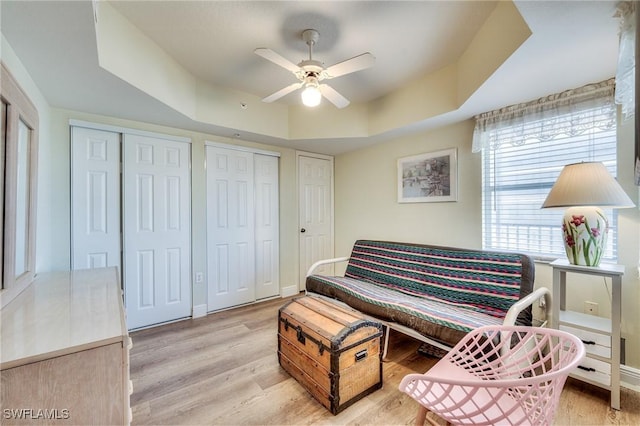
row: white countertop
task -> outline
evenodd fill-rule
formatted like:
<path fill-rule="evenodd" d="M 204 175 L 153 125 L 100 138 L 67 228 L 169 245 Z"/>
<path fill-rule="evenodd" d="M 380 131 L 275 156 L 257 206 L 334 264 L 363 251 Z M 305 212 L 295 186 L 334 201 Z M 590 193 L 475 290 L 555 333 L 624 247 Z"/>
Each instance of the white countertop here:
<path fill-rule="evenodd" d="M 0 369 L 5 369 L 53 357 L 76 352 L 123 340 L 127 334 L 126 325 L 122 320 L 122 295 L 116 268 L 104 268 L 73 271 L 54 272 L 39 274 L 31 285 L 1 310 L 0 339 Z"/>

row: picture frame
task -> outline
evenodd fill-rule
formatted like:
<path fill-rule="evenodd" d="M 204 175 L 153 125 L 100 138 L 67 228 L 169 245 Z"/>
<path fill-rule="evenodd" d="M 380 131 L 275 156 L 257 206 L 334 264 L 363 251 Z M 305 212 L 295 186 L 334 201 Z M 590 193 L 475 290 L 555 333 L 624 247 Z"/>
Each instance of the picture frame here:
<path fill-rule="evenodd" d="M 398 203 L 446 202 L 456 202 L 458 197 L 457 166 L 457 148 L 443 150 L 411 156 L 401 158 L 397 160 L 397 167 Z"/>

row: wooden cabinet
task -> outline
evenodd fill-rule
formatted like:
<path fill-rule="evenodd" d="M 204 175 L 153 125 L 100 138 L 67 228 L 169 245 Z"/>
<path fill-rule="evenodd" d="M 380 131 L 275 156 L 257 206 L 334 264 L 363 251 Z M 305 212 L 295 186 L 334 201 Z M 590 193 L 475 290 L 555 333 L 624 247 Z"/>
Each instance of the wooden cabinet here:
<path fill-rule="evenodd" d="M 570 332 L 580 338 L 585 344 L 587 356 L 572 376 L 611 391 L 611 407 L 620 410 L 620 367 L 621 347 L 620 343 L 621 305 L 621 283 L 624 272 L 624 266 L 608 264 L 602 264 L 598 267 L 594 267 L 571 265 L 565 260 L 557 260 L 551 263 L 553 270 L 553 327 Z M 612 283 L 611 314 L 611 319 L 566 310 L 566 273 L 583 274 L 610 278 Z"/>
<path fill-rule="evenodd" d="M 1 376 L 2 424 L 129 424 L 131 420 L 129 398 L 132 388 L 129 378 L 129 350 L 132 345 L 126 329 L 121 289 L 116 268 L 97 269 L 40 274 L 28 288 L 2 310 L 0 366 Z"/>

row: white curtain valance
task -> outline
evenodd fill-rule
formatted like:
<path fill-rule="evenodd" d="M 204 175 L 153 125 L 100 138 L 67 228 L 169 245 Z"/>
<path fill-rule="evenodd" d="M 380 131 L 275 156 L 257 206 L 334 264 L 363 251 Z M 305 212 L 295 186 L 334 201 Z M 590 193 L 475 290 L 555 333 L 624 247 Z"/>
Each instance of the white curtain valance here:
<path fill-rule="evenodd" d="M 634 115 L 635 109 L 635 53 L 636 31 L 635 2 L 629 1 L 621 1 L 617 5 L 616 17 L 620 18 L 619 47 L 617 69 L 615 79 L 616 88 L 615 95 L 615 102 L 621 105 L 623 116 L 625 120 Z"/>
<path fill-rule="evenodd" d="M 506 107 L 501 109 L 481 114 L 475 117 L 476 123 L 473 135 L 472 152 L 479 152 L 483 149 L 498 149 L 502 144 L 519 145 L 523 144 L 528 140 L 547 140 L 562 135 L 573 136 L 581 134 L 591 129 L 609 129 L 616 126 L 616 108 L 614 102 L 615 83 L 613 78 L 601 82 L 584 86 L 541 98 L 535 101 Z"/>

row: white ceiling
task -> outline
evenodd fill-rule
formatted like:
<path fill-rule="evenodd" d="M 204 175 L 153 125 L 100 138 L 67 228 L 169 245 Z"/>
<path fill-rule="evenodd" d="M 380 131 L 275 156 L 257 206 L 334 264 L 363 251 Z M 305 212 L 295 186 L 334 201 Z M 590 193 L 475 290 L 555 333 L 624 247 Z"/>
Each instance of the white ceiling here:
<path fill-rule="evenodd" d="M 328 66 L 367 51 L 377 58 L 373 68 L 331 80 L 331 85 L 354 103 L 368 102 L 381 97 L 422 76 L 441 69 L 459 57 L 496 6 L 496 2 L 467 1 L 117 1 L 112 6 L 199 80 L 262 97 L 296 81 L 290 73 L 252 53 L 256 47 L 268 47 L 295 63 L 307 58 L 307 47 L 301 39 L 301 31 L 311 27 L 320 31 L 320 38 L 313 57 Z M 228 136 L 236 130 L 193 121 L 102 69 L 98 65 L 92 6 L 90 1 L 1 1 L 1 31 L 52 106 Z M 614 1 L 516 1 L 515 5 L 533 34 L 473 95 L 458 111 L 395 132 L 414 131 L 469 117 L 475 114 L 612 77 L 616 68 L 618 22 L 614 17 Z M 332 144 L 314 145 L 314 150 L 335 154 L 394 136 L 394 132 L 360 140 L 348 146 Z M 302 146 L 304 141 L 283 140 L 251 134 L 245 139 L 287 146 Z M 288 105 L 300 102 L 295 92 L 278 101 Z"/>
<path fill-rule="evenodd" d="M 329 66 L 367 51 L 379 59 L 374 68 L 332 81 L 333 86 L 354 102 L 370 101 L 400 87 L 407 81 L 437 70 L 457 59 L 494 8 L 496 2 L 404 2 L 400 1 L 324 2 L 307 1 L 289 2 L 276 1 L 248 2 L 237 1 L 217 2 L 154 2 L 151 10 L 148 2 L 127 1 L 113 3 L 115 8 L 199 79 L 264 97 L 289 84 L 297 82 L 291 73 L 251 53 L 258 47 L 270 48 L 296 64 L 308 57 L 308 48 L 300 36 L 306 28 L 319 30 L 320 38 L 314 49 L 314 58 Z M 286 101 L 299 103 L 299 96 L 290 95 Z"/>

